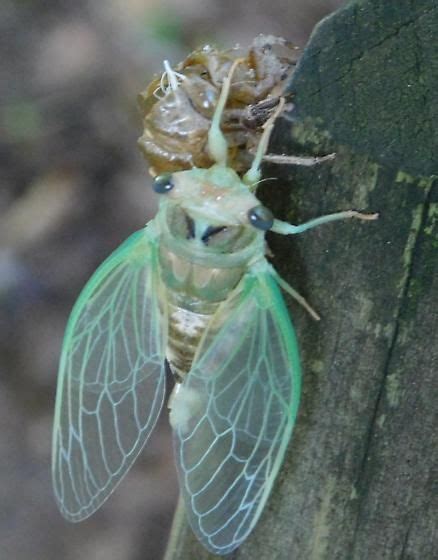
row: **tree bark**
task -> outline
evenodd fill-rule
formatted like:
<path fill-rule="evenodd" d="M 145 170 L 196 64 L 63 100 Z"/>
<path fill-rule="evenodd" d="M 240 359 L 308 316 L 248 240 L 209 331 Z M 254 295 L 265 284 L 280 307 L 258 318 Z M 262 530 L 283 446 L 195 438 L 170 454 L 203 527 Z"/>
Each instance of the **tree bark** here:
<path fill-rule="evenodd" d="M 437 434 L 438 292 L 437 255 L 438 175 L 438 8 L 434 0 L 406 1 L 369 0 L 353 2 L 318 24 L 291 83 L 295 109 L 278 123 L 270 152 L 313 155 L 336 152 L 336 159 L 311 168 L 268 165 L 265 176 L 279 178 L 263 185 L 261 197 L 277 217 L 297 224 L 319 215 L 350 208 L 381 213 L 377 222 L 350 221 L 325 225 L 292 239 L 273 235 L 269 238 L 276 268 L 322 315 L 319 324 L 293 301 L 288 301 L 299 339 L 304 375 L 301 409 L 285 461 L 260 522 L 246 542 L 230 558 L 242 560 L 366 560 L 373 559 L 434 560 L 438 550 Z M 204 560 L 212 558 L 194 538 L 179 507 L 165 560 Z"/>

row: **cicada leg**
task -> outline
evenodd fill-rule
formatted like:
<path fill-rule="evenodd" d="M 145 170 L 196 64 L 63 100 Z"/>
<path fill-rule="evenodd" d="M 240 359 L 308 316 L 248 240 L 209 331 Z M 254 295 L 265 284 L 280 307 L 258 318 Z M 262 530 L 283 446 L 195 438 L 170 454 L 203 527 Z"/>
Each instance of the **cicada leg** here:
<path fill-rule="evenodd" d="M 217 164 L 227 166 L 228 144 L 226 139 L 221 129 L 221 121 L 223 113 L 229 93 L 233 74 L 236 68 L 245 59 L 236 59 L 233 63 L 227 76 L 223 82 L 222 88 L 215 110 L 208 133 L 208 150 L 211 157 Z"/>
<path fill-rule="evenodd" d="M 275 219 L 271 231 L 283 235 L 298 234 L 323 224 L 331 222 L 350 218 L 354 218 L 367 221 L 378 219 L 378 213 L 369 214 L 363 213 L 353 210 L 347 210 L 318 217 L 299 225 L 290 224 L 280 220 Z"/>
<path fill-rule="evenodd" d="M 348 210 L 319 217 L 299 225 L 290 224 L 276 219 L 270 231 L 284 235 L 301 233 L 314 227 L 334 221 L 350 218 L 355 218 L 363 220 L 374 220 L 378 218 L 378 213 L 370 214 L 361 213 L 353 210 Z M 314 319 L 319 320 L 320 318 L 318 314 L 307 302 L 303 296 L 302 296 L 284 280 L 273 269 L 277 280 L 280 286 L 304 307 Z"/>
<path fill-rule="evenodd" d="M 299 303 L 315 320 L 319 321 L 320 317 L 318 313 L 314 310 L 304 297 L 298 293 L 295 289 L 278 274 L 276 270 L 272 266 L 272 271 L 280 287 L 285 291 Z"/>
<path fill-rule="evenodd" d="M 250 189 L 254 191 L 261 178 L 261 165 L 267 150 L 271 134 L 276 120 L 283 110 L 285 103 L 285 98 L 280 98 L 277 108 L 263 126 L 263 132 L 258 145 L 256 153 L 250 168 L 243 177 L 242 180 Z"/>

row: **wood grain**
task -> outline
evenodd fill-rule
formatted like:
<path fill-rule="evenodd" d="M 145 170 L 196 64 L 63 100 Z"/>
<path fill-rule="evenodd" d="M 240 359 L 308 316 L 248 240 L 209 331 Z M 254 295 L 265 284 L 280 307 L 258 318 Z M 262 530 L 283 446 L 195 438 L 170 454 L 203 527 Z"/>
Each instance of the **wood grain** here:
<path fill-rule="evenodd" d="M 229 558 L 271 560 L 434 560 L 438 549 L 438 503 L 437 480 L 438 448 L 438 275 L 437 256 L 438 180 L 438 144 L 438 8 L 433 0 L 391 3 L 382 1 L 355 1 L 318 24 L 291 84 L 295 105 L 293 113 L 278 122 L 271 152 L 322 155 L 335 151 L 336 159 L 311 168 L 267 165 L 265 176 L 278 178 L 263 185 L 261 198 L 279 218 L 298 223 L 319 215 L 349 208 L 381 213 L 378 222 L 351 221 L 326 225 L 292 239 L 272 235 L 269 240 L 277 269 L 323 316 L 318 324 L 293 302 L 288 301 L 298 334 L 304 371 L 304 382 L 301 409 L 286 460 L 258 526 L 245 544 Z M 196 541 L 178 509 L 166 560 L 206 560 L 212 558 Z"/>

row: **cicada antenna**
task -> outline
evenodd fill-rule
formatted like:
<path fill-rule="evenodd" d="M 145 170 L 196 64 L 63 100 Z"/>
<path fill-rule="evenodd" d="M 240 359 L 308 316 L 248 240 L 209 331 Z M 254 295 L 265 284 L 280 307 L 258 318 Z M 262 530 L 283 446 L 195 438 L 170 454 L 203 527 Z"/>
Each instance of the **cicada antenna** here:
<path fill-rule="evenodd" d="M 221 129 L 221 121 L 223 113 L 228 97 L 231 85 L 232 77 L 235 70 L 238 65 L 245 61 L 242 57 L 234 61 L 226 78 L 224 79 L 221 91 L 213 116 L 208 134 L 208 151 L 213 160 L 218 164 L 225 166 L 227 165 L 228 145 L 226 138 Z"/>
<path fill-rule="evenodd" d="M 242 180 L 251 190 L 255 190 L 256 186 L 260 180 L 261 176 L 261 164 L 268 148 L 270 138 L 276 119 L 282 112 L 285 105 L 285 101 L 284 97 L 281 97 L 275 111 L 273 113 L 263 126 L 263 132 L 261 137 L 252 163 L 250 168 L 243 177 Z"/>

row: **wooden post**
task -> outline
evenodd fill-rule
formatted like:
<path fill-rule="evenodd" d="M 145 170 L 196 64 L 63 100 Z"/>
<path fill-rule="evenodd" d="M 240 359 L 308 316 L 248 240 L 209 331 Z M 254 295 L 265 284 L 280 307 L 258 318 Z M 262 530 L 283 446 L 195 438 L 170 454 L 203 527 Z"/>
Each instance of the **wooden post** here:
<path fill-rule="evenodd" d="M 267 166 L 265 175 L 279 178 L 264 185 L 262 199 L 279 218 L 298 223 L 319 215 L 350 208 L 381 213 L 378 222 L 349 221 L 329 224 L 294 238 L 271 235 L 269 240 L 277 269 L 317 310 L 323 319 L 318 323 L 292 301 L 288 301 L 300 344 L 304 374 L 301 410 L 286 459 L 260 523 L 241 548 L 229 557 L 241 560 L 362 560 L 377 559 L 431 560 L 438 555 L 438 499 L 437 484 L 438 444 L 438 236 L 436 226 L 438 212 L 438 160 L 438 7 L 434 0 L 406 1 L 369 0 L 352 2 L 317 26 L 293 79 L 295 111 L 278 123 L 271 152 L 309 155 L 336 152 L 336 160 L 315 167 Z M 204 560 L 212 558 L 194 538 L 179 507 L 165 560 Z"/>

